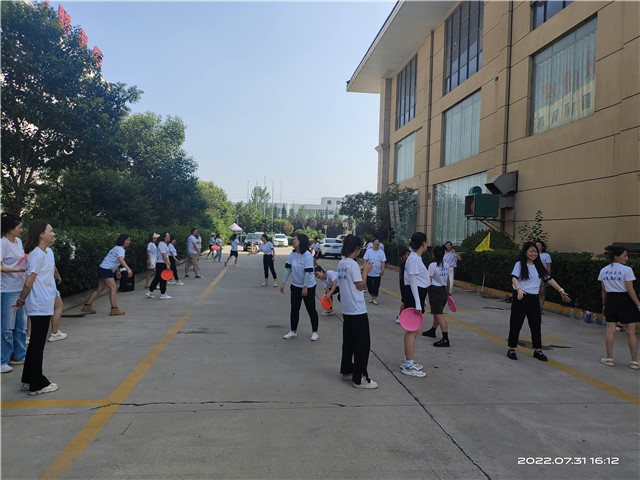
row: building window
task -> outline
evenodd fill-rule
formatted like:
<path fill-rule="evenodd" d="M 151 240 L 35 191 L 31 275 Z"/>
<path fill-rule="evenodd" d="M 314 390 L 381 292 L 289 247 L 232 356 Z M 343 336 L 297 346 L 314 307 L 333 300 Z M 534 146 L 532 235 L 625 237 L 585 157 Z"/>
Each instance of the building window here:
<path fill-rule="evenodd" d="M 531 5 L 533 12 L 533 29 L 537 28 L 553 16 L 558 13 L 567 6 L 573 2 L 571 1 L 532 1 Z"/>
<path fill-rule="evenodd" d="M 338 205 L 341 205 L 341 201 L 337 200 L 339 201 L 336 201 L 337 206 Z"/>
<path fill-rule="evenodd" d="M 417 68 L 417 54 L 396 78 L 397 85 L 396 102 L 396 129 L 398 129 L 415 117 L 416 111 L 416 90 Z"/>
<path fill-rule="evenodd" d="M 395 182 L 399 182 L 408 179 L 413 178 L 414 174 L 415 141 L 415 133 L 413 133 L 397 143 L 395 145 Z"/>
<path fill-rule="evenodd" d="M 327 203 L 329 205 L 331 205 L 331 200 L 328 200 Z"/>
<path fill-rule="evenodd" d="M 442 166 L 449 165 L 478 154 L 479 150 L 480 98 L 480 90 L 468 97 L 445 112 L 443 119 L 443 147 Z"/>
<path fill-rule="evenodd" d="M 533 57 L 532 120 L 532 134 L 540 133 L 547 130 L 585 117 L 594 113 L 595 74 L 596 56 L 596 32 L 597 22 L 595 18 L 544 49 Z"/>
<path fill-rule="evenodd" d="M 441 245 L 450 240 L 454 245 L 459 244 L 469 235 L 483 228 L 483 224 L 476 220 L 467 220 L 464 214 L 465 198 L 471 187 L 480 186 L 485 190 L 484 185 L 486 181 L 486 172 L 435 185 L 435 201 L 434 232 L 433 245 Z"/>
<path fill-rule="evenodd" d="M 482 65 L 483 6 L 484 1 L 469 1 L 461 3 L 445 22 L 445 71 L 444 78 L 445 86 L 444 90 L 446 94 L 462 83 L 480 69 Z"/>

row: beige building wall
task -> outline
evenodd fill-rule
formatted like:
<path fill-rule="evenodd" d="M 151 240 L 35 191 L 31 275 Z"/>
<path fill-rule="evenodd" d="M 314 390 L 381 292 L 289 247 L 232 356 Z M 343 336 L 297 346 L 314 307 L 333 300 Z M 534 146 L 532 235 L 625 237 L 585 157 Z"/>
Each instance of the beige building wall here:
<path fill-rule="evenodd" d="M 602 252 L 604 246 L 616 241 L 640 242 L 640 2 L 574 2 L 533 31 L 531 2 L 493 2 L 484 3 L 483 46 L 483 64 L 479 71 L 444 96 L 443 91 L 445 16 L 417 51 L 418 61 L 415 118 L 395 131 L 396 76 L 404 66 L 382 82 L 387 95 L 381 95 L 381 132 L 379 153 L 386 144 L 386 165 L 380 152 L 378 189 L 382 191 L 395 179 L 394 145 L 415 131 L 415 177 L 400 183 L 419 190 L 418 228 L 433 239 L 434 185 L 486 171 L 487 179 L 506 172 L 518 171 L 519 181 L 514 210 L 503 210 L 504 215 L 493 224 L 514 236 L 523 222 L 532 222 L 538 209 L 543 211 L 543 228 L 550 234 L 550 245 L 553 250 Z M 535 135 L 530 135 L 532 56 L 585 21 L 597 17 L 594 114 Z M 479 154 L 451 165 L 441 167 L 441 149 L 443 113 L 477 90 L 481 90 L 480 136 Z"/>

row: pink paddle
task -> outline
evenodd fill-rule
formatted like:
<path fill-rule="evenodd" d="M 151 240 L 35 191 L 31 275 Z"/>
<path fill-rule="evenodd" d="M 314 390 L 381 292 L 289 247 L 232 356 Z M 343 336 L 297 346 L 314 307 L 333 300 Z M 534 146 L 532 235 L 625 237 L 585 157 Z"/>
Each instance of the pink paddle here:
<path fill-rule="evenodd" d="M 407 308 L 401 312 L 399 319 L 401 326 L 406 330 L 410 332 L 414 332 L 420 329 L 423 324 L 423 315 L 416 312 L 415 308 Z"/>
<path fill-rule="evenodd" d="M 454 300 L 452 296 L 448 296 L 447 303 L 449 308 L 451 312 L 455 313 L 456 311 L 456 305 Z"/>

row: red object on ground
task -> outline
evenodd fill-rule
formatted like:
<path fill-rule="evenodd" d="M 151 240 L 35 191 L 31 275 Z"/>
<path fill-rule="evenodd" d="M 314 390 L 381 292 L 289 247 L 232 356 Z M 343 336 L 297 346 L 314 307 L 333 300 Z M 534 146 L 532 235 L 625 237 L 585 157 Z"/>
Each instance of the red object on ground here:
<path fill-rule="evenodd" d="M 415 308 L 406 308 L 400 315 L 399 320 L 402 327 L 406 330 L 410 332 L 414 332 L 418 330 L 422 327 L 423 323 L 423 315 L 416 312 Z"/>
<path fill-rule="evenodd" d="M 173 272 L 174 271 L 165 269 L 161 274 L 161 278 L 166 281 L 168 281 L 172 279 L 173 277 Z"/>

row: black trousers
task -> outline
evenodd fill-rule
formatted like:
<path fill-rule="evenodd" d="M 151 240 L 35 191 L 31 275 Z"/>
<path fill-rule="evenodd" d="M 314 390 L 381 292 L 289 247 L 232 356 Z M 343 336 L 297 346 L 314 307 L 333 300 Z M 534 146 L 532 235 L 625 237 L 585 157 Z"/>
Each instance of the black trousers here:
<path fill-rule="evenodd" d="M 518 344 L 519 333 L 523 325 L 525 316 L 527 317 L 528 322 L 531 333 L 532 343 L 534 349 L 539 349 L 542 347 L 541 338 L 541 314 L 538 294 L 524 294 L 522 300 L 518 300 L 516 292 L 514 292 L 512 303 L 510 321 L 510 327 L 508 341 L 509 348 L 516 348 Z"/>
<path fill-rule="evenodd" d="M 304 300 L 305 307 L 310 317 L 313 332 L 318 332 L 318 315 L 315 306 L 315 298 L 316 286 L 307 289 L 307 296 L 303 297 L 302 294 L 302 288 L 297 286 L 291 285 L 291 311 L 290 315 L 291 331 L 297 331 L 299 320 L 299 313 L 302 302 Z"/>
<path fill-rule="evenodd" d="M 42 374 L 43 357 L 44 347 L 46 342 L 51 316 L 31 316 L 31 333 L 29 345 L 27 349 L 21 382 L 30 385 L 30 391 L 38 391 L 52 383 Z"/>
<path fill-rule="evenodd" d="M 368 317 L 366 313 L 358 315 L 351 315 L 343 314 L 343 332 L 342 355 L 340 370 L 340 374 L 352 374 L 354 383 L 360 384 L 363 376 L 369 379 L 367 370 L 370 345 L 370 335 Z"/>
<path fill-rule="evenodd" d="M 171 266 L 171 270 L 172 270 L 174 275 L 174 279 L 176 282 L 180 280 L 179 279 L 177 269 L 175 257 L 171 256 L 169 258 Z"/>
<path fill-rule="evenodd" d="M 274 280 L 277 280 L 277 276 L 275 270 L 273 260 L 273 255 L 265 255 L 267 254 L 263 255 L 263 261 L 264 275 L 265 279 L 268 279 L 269 268 L 270 270 Z"/>
<path fill-rule="evenodd" d="M 367 289 L 369 293 L 372 297 L 377 297 L 379 293 L 379 290 L 381 282 L 381 278 L 380 276 L 376 277 L 367 276 L 367 282 L 366 280 Z"/>
<path fill-rule="evenodd" d="M 166 264 L 158 262 L 156 265 L 156 272 L 154 277 L 150 285 L 149 291 L 153 293 L 159 282 L 161 294 L 165 294 L 166 291 L 167 281 L 161 278 L 161 274 L 166 268 Z"/>

